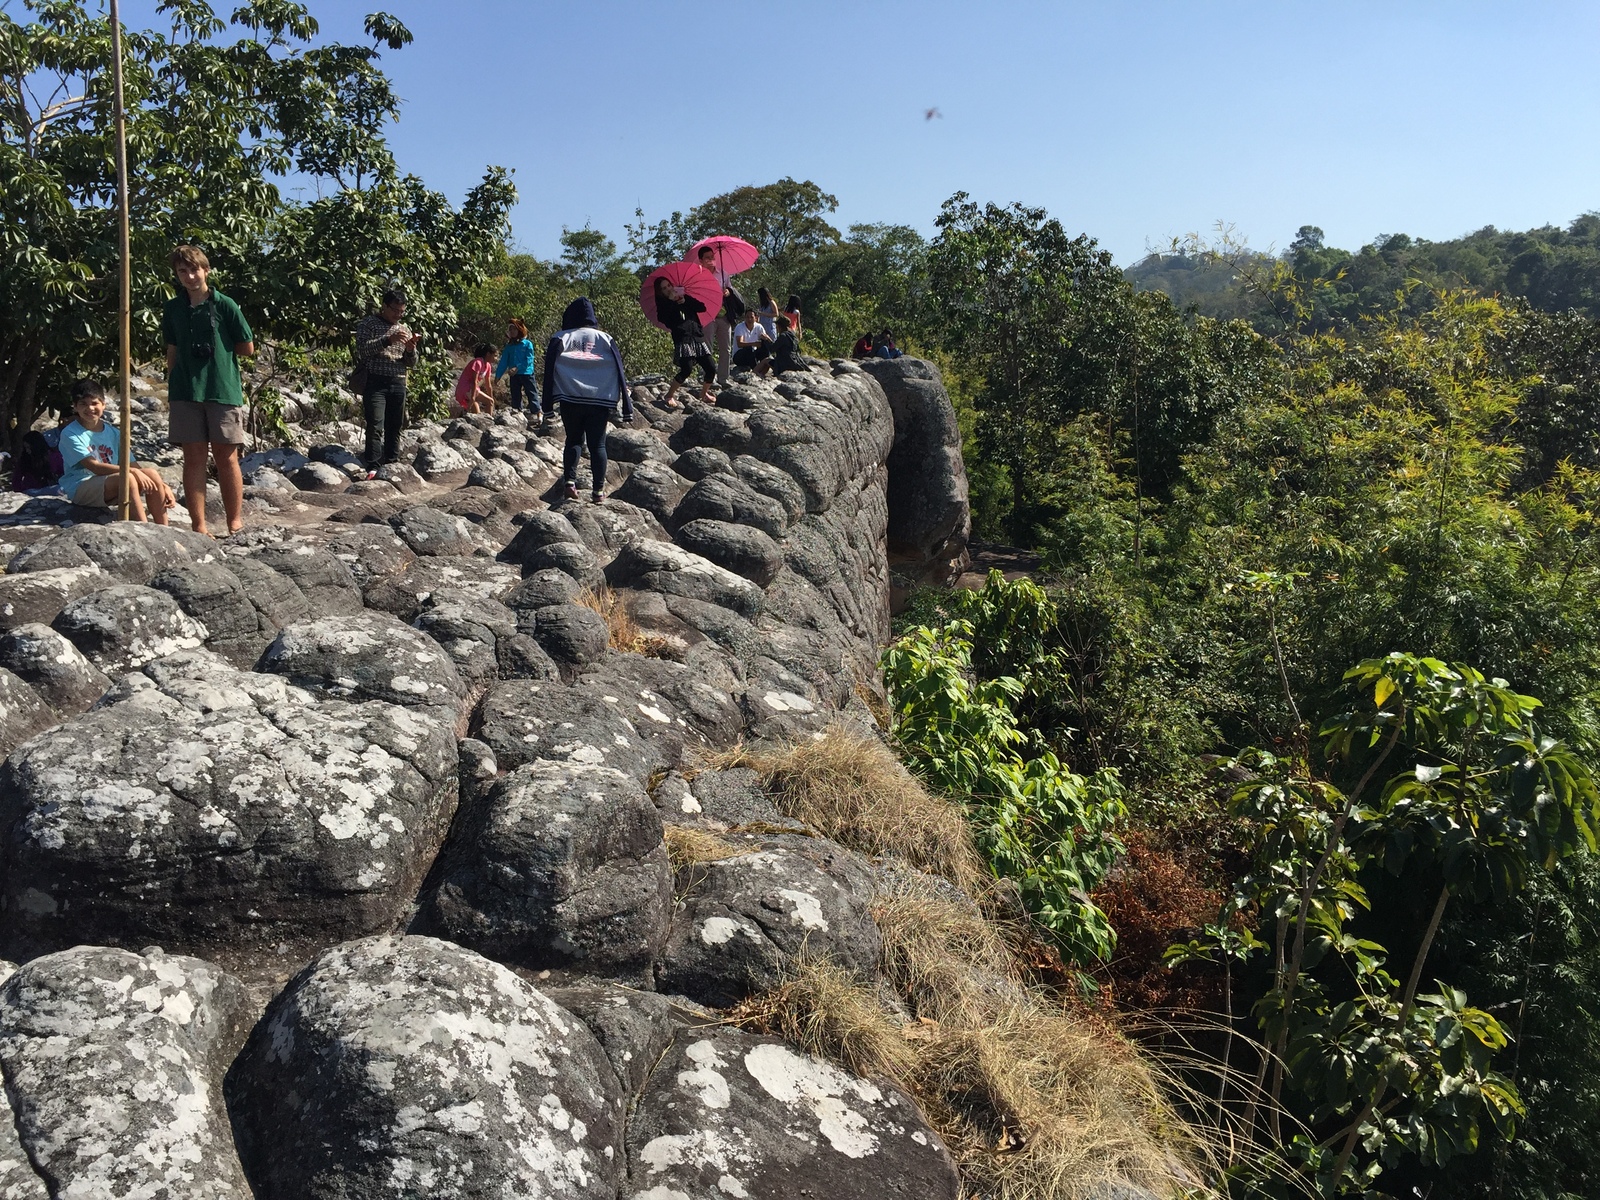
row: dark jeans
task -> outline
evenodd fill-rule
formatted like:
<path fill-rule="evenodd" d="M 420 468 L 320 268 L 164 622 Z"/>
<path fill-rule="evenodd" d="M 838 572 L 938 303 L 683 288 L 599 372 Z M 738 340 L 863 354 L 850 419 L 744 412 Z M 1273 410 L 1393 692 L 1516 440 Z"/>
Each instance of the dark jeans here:
<path fill-rule="evenodd" d="M 363 407 L 366 429 L 364 460 L 370 466 L 395 461 L 398 456 L 398 443 L 404 422 L 406 395 L 405 377 L 401 375 L 392 377 L 371 374 L 363 399 Z"/>
<path fill-rule="evenodd" d="M 511 407 L 518 410 L 523 408 L 523 395 L 527 396 L 527 408 L 530 413 L 538 413 L 540 409 L 540 398 L 534 376 L 513 374 L 509 376 L 510 401 Z"/>
<path fill-rule="evenodd" d="M 603 491 L 607 467 L 606 443 L 609 409 L 603 406 L 562 402 L 561 415 L 566 435 L 564 454 L 564 479 L 571 484 L 576 482 L 577 466 L 584 442 L 587 441 L 593 480 L 590 490 L 597 495 Z"/>

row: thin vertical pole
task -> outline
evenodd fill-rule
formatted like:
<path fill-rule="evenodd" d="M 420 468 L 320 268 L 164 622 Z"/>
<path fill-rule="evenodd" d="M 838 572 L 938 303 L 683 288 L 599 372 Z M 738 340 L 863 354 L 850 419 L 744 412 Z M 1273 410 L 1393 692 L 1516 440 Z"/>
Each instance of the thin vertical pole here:
<path fill-rule="evenodd" d="M 126 521 L 130 515 L 131 405 L 131 259 L 129 203 L 126 151 L 126 125 L 124 99 L 122 38 L 118 0 L 109 0 L 114 98 L 115 150 L 120 271 L 119 290 L 119 386 L 121 401 L 119 458 L 120 518 Z"/>

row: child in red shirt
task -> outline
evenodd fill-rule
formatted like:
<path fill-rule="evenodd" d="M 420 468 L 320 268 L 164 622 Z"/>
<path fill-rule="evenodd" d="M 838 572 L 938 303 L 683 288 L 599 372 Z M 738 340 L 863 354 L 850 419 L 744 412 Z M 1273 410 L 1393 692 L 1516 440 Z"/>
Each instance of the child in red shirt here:
<path fill-rule="evenodd" d="M 474 351 L 474 357 L 462 371 L 455 388 L 455 400 L 464 413 L 493 412 L 493 399 L 489 379 L 493 368 L 492 361 L 494 354 L 492 347 L 486 344 L 479 344 Z"/>

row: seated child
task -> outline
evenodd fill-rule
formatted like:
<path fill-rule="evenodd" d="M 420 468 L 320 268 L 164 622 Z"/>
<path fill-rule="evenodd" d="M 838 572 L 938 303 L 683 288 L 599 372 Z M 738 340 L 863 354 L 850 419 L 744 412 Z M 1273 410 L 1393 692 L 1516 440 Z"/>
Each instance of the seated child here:
<path fill-rule="evenodd" d="M 487 344 L 478 344 L 474 351 L 474 357 L 462 371 L 455 388 L 455 401 L 464 413 L 493 412 L 493 402 L 490 381 L 495 356 L 493 348 Z"/>
<path fill-rule="evenodd" d="M 869 332 L 862 335 L 853 346 L 851 353 L 853 359 L 862 359 L 872 356 L 875 347 L 873 334 Z"/>
<path fill-rule="evenodd" d="M 120 503 L 120 481 L 118 463 L 120 431 L 104 420 L 105 401 L 102 387 L 92 380 L 82 380 L 71 389 L 75 419 L 62 429 L 59 442 L 64 469 L 60 482 L 68 501 L 83 507 L 111 507 Z M 156 524 L 167 525 L 167 509 L 176 503 L 174 494 L 160 475 L 150 468 L 129 465 L 130 514 L 135 520 L 146 521 L 145 507 Z"/>
<path fill-rule="evenodd" d="M 896 359 L 903 356 L 903 352 L 896 346 L 892 332 L 888 330 L 884 330 L 878 335 L 872 352 L 875 357 L 886 359 Z"/>

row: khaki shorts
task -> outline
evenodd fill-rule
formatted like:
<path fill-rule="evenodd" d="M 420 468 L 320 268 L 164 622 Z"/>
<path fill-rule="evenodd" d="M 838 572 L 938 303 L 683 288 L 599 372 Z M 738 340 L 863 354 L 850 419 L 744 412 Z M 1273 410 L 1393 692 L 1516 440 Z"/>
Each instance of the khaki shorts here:
<path fill-rule="evenodd" d="M 169 404 L 169 441 L 176 445 L 188 443 L 229 443 L 243 446 L 248 440 L 245 419 L 246 407 L 241 405 L 226 405 L 215 402 L 174 401 Z"/>
<path fill-rule="evenodd" d="M 79 485 L 71 499 L 72 503 L 77 506 L 107 508 L 113 503 L 107 499 L 107 481 L 109 477 L 93 475 Z"/>

